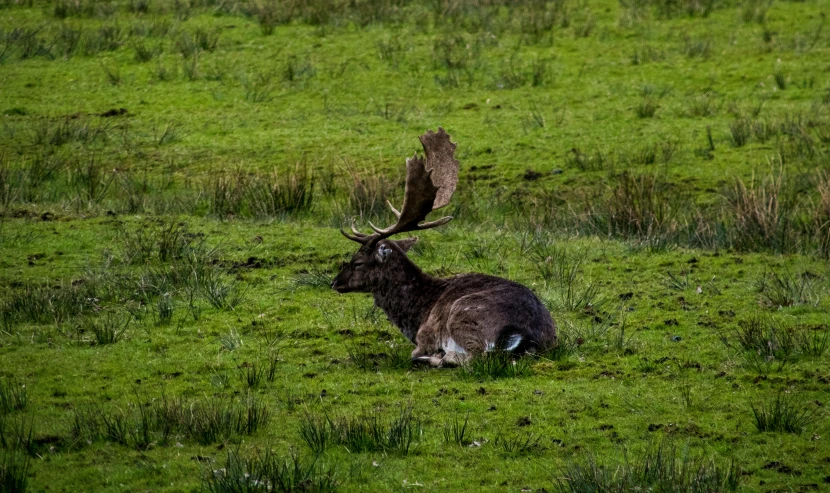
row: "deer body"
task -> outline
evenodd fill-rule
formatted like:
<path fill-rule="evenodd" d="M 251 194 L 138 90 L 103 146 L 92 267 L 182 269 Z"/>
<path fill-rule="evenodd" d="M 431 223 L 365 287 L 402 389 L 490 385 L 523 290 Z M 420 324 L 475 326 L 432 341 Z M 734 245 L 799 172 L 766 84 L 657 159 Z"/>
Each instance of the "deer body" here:
<path fill-rule="evenodd" d="M 445 279 L 434 277 L 424 273 L 405 254 L 418 239 L 391 240 L 387 237 L 398 233 L 441 226 L 452 218 L 447 217 L 428 223 L 420 223 L 430 211 L 447 204 L 455 186 L 458 166 L 452 155 L 456 145 L 450 143 L 448 135 L 440 128 L 438 133 L 429 132 L 421 137 L 427 156 L 427 163 L 417 158 L 407 159 L 407 179 L 404 206 L 400 212 L 391 207 L 399 219 L 397 224 L 383 230 L 372 225 L 375 234 L 363 234 L 352 228 L 354 235 L 342 234 L 362 245 L 333 281 L 332 288 L 341 293 L 354 292 L 372 292 L 376 304 L 416 347 L 411 354 L 414 361 L 426 361 L 433 366 L 457 365 L 480 353 L 494 349 L 522 352 L 556 344 L 556 327 L 548 311 L 536 296 L 526 287 L 508 280 L 483 274 L 464 274 Z"/>

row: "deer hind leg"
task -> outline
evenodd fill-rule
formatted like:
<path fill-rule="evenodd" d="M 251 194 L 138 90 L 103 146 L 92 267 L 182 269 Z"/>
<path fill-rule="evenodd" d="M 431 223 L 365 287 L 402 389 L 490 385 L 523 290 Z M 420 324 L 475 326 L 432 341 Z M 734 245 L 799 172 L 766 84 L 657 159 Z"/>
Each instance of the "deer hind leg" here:
<path fill-rule="evenodd" d="M 428 350 L 420 345 L 411 352 L 411 359 L 413 363 L 420 364 L 428 364 L 433 367 L 440 367 L 442 359 L 444 356 L 444 351 Z"/>
<path fill-rule="evenodd" d="M 471 358 L 471 354 L 462 345 L 455 341 L 453 337 L 450 336 L 442 341 L 443 356 L 441 366 L 450 367 L 460 366 L 467 362 Z"/>
<path fill-rule="evenodd" d="M 469 353 L 465 352 L 459 352 L 451 351 L 446 353 L 441 360 L 440 365 L 442 367 L 454 367 L 461 366 L 468 362 L 472 357 Z"/>
<path fill-rule="evenodd" d="M 443 366 L 444 355 L 440 354 L 436 354 L 434 355 L 422 356 L 417 358 L 412 361 L 416 363 L 427 364 L 432 367 L 439 368 Z"/>
<path fill-rule="evenodd" d="M 467 362 L 472 357 L 468 353 L 450 352 L 445 353 L 441 352 L 431 355 L 425 355 L 413 358 L 413 362 L 423 364 L 427 364 L 435 368 L 448 368 L 461 366 Z"/>

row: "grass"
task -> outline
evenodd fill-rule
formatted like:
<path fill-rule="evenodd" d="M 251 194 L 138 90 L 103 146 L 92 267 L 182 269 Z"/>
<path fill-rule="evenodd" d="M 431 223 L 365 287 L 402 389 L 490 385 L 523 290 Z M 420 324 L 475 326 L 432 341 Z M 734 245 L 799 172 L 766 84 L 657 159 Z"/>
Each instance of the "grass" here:
<path fill-rule="evenodd" d="M 91 332 L 94 337 L 94 343 L 99 345 L 114 344 L 124 337 L 126 331 L 133 317 L 127 315 L 121 315 L 110 312 L 96 319 L 85 320 L 81 324 L 81 330 Z"/>
<path fill-rule="evenodd" d="M 27 481 L 28 490 L 166 491 L 271 489 L 553 491 L 585 481 L 586 488 L 674 490 L 727 490 L 737 476 L 742 490 L 805 490 L 824 483 L 827 425 L 818 402 L 826 405 L 830 198 L 827 173 L 830 100 L 824 69 L 829 48 L 822 2 L 529 1 L 525 2 L 342 1 L 336 0 L 186 2 L 171 0 L 0 2 L 0 453 L 13 482 Z M 559 344 L 522 357 L 492 353 L 461 368 L 430 370 L 408 360 L 413 347 L 364 294 L 334 294 L 328 283 L 355 248 L 336 229 L 395 222 L 386 202 L 403 203 L 404 159 L 421 149 L 416 136 L 441 124 L 458 141 L 459 183 L 446 212 L 454 221 L 424 233 L 409 254 L 425 272 L 446 277 L 473 271 L 510 278 L 529 287 L 548 305 L 559 329 Z M 778 397 L 794 412 L 816 410 L 816 418 L 797 433 L 757 433 L 753 409 L 773 422 Z"/>
<path fill-rule="evenodd" d="M 760 432 L 779 432 L 799 434 L 821 418 L 819 411 L 815 408 L 798 401 L 790 395 L 780 394 L 770 402 L 756 404 L 750 404 L 756 429 Z"/>
<path fill-rule="evenodd" d="M 167 444 L 175 437 L 185 437 L 201 445 L 207 445 L 228 440 L 233 436 L 254 434 L 258 429 L 267 425 L 271 417 L 268 407 L 255 396 L 244 396 L 237 399 L 215 399 L 205 402 L 186 403 L 181 400 L 161 397 L 148 404 L 137 401 L 124 408 L 95 405 L 74 409 L 70 433 L 72 441 L 79 444 L 91 444 L 98 441 L 110 442 L 139 450 L 145 450 L 152 445 Z"/>
<path fill-rule="evenodd" d="M 319 454 L 334 446 L 341 446 L 349 453 L 375 452 L 380 451 L 405 456 L 409 454 L 420 440 L 422 431 L 420 418 L 413 416 L 411 407 L 401 407 L 398 413 L 386 421 L 376 414 L 365 413 L 360 415 L 331 417 L 327 415 L 306 414 L 300 425 L 300 435 L 312 451 Z"/>
<path fill-rule="evenodd" d="M 494 442 L 495 446 L 500 449 L 505 456 L 516 457 L 528 455 L 537 452 L 541 449 L 541 441 L 542 437 L 538 436 L 531 432 L 523 434 L 507 435 L 498 435 Z"/>
<path fill-rule="evenodd" d="M 223 467 L 217 470 L 208 469 L 204 475 L 203 486 L 206 491 L 221 493 L 231 493 L 253 491 L 293 492 L 298 491 L 312 491 L 322 493 L 337 491 L 344 480 L 335 467 L 322 464 L 318 457 L 307 459 L 294 452 L 284 458 L 269 448 L 249 458 L 240 457 L 239 450 L 229 450 Z"/>
<path fill-rule="evenodd" d="M 444 425 L 443 432 L 444 443 L 457 445 L 462 447 L 467 446 L 472 442 L 468 433 L 469 414 L 465 414 L 463 422 L 459 421 L 458 416 L 456 416 L 451 420 L 447 421 Z"/>
<path fill-rule="evenodd" d="M 597 462 L 595 457 L 589 455 L 580 462 L 572 462 L 565 466 L 556 479 L 555 491 L 566 492 L 595 491 L 621 491 L 655 489 L 661 491 L 736 491 L 741 484 L 741 469 L 734 462 L 722 465 L 711 459 L 697 458 L 690 455 L 688 450 L 678 449 L 674 443 L 665 441 L 648 449 L 634 460 L 605 465 Z"/>
<path fill-rule="evenodd" d="M 522 377 L 530 375 L 532 371 L 529 357 L 518 356 L 506 351 L 495 350 L 484 353 L 480 356 L 471 360 L 462 367 L 463 371 L 462 375 L 467 378 L 479 380 L 493 380 L 497 379 Z"/>
<path fill-rule="evenodd" d="M 357 367 L 366 371 L 376 371 L 386 369 L 407 369 L 412 366 L 411 357 L 411 348 L 397 341 L 377 341 L 373 342 L 364 340 L 354 340 L 346 343 L 346 349 L 350 362 Z"/>
<path fill-rule="evenodd" d="M 3 378 L 0 382 L 0 414 L 5 415 L 14 411 L 22 410 L 26 407 L 28 400 L 26 386 L 13 378 Z"/>
<path fill-rule="evenodd" d="M 22 493 L 27 491 L 29 481 L 28 476 L 30 468 L 30 458 L 25 452 L 17 449 L 4 449 L 0 451 L 0 486 L 4 492 L 17 493 Z"/>

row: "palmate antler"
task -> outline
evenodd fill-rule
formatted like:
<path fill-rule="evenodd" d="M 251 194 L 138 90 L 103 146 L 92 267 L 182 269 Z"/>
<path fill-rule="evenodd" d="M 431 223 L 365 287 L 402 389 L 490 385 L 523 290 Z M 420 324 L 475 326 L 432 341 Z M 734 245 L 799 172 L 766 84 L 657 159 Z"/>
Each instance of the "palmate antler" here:
<path fill-rule="evenodd" d="M 447 216 L 431 222 L 421 223 L 429 213 L 448 204 L 456 187 L 458 179 L 459 162 L 454 158 L 455 144 L 450 141 L 450 137 L 440 126 L 437 133 L 430 130 L 419 137 L 425 152 L 425 160 L 417 155 L 406 159 L 406 173 L 405 194 L 403 208 L 399 211 L 387 200 L 389 206 L 398 219 L 394 225 L 381 229 L 369 222 L 375 233 L 369 234 L 360 233 L 352 224 L 352 235 L 340 230 L 345 237 L 362 244 L 370 244 L 399 233 L 428 229 L 443 225 L 450 221 L 453 217 Z"/>

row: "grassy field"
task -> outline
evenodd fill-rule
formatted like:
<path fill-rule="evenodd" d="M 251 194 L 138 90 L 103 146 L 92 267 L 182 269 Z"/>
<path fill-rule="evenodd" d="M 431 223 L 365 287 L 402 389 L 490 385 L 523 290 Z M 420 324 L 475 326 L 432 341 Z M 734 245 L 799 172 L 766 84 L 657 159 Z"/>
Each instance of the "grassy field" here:
<path fill-rule="evenodd" d="M 764 0 L 276 0 L 0 0 L 0 491 L 713 491 L 809 491 L 830 488 L 830 431 L 825 407 L 830 383 L 830 35 L 824 2 Z M 446 276 L 475 270 L 526 283 L 550 306 L 562 343 L 543 355 L 516 359 L 494 354 L 462 368 L 429 370 L 409 364 L 410 344 L 364 294 L 336 295 L 330 279 L 357 248 L 336 231 L 355 218 L 359 227 L 392 221 L 384 201 L 402 202 L 405 157 L 421 150 L 417 136 L 440 125 L 459 143 L 460 178 L 448 225 L 423 234 L 410 255 L 426 272 Z"/>

